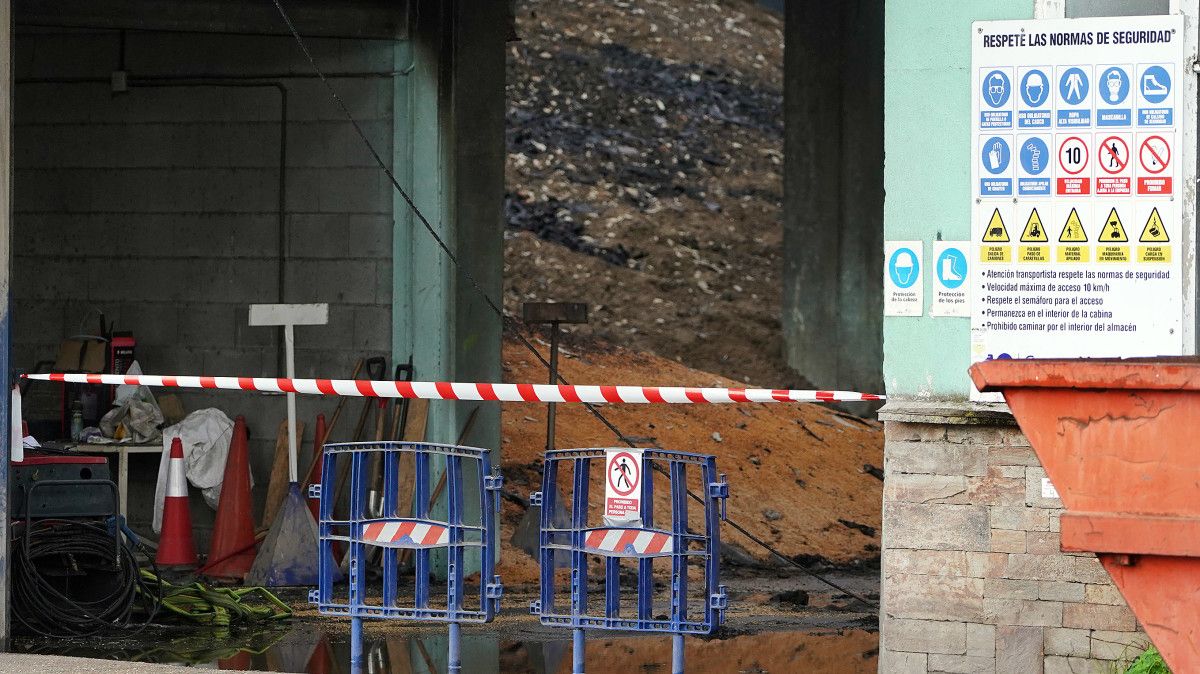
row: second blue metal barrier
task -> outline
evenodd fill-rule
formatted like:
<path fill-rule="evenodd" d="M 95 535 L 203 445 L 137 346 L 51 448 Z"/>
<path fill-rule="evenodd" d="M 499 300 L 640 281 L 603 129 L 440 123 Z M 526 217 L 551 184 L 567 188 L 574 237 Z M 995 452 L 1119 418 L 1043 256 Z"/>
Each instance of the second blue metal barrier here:
<path fill-rule="evenodd" d="M 541 492 L 532 495 L 530 504 L 541 505 L 540 561 L 541 571 L 540 598 L 530 607 L 544 625 L 574 629 L 574 674 L 583 674 L 584 628 L 671 633 L 673 637 L 673 674 L 683 672 L 682 636 L 688 634 L 708 634 L 723 622 L 727 601 L 725 587 L 719 584 L 720 521 L 724 519 L 728 488 L 724 475 L 717 475 L 714 456 L 661 450 L 594 449 L 558 449 L 546 453 Z M 668 475 L 669 526 L 655 526 L 653 468 L 663 468 Z M 606 490 L 601 518 L 589 518 L 589 496 L 594 460 L 604 461 Z M 670 560 L 671 580 L 667 610 L 656 610 L 653 572 L 655 559 Z M 636 605 L 621 608 L 621 559 L 637 559 Z M 604 574 L 602 612 L 589 603 L 589 556 L 603 558 Z M 689 527 L 688 468 L 698 472 L 704 514 L 697 519 L 697 532 Z M 561 508 L 559 479 L 565 465 L 571 471 L 570 526 L 556 526 L 556 511 Z M 560 602 L 556 586 L 555 565 L 557 555 L 569 555 L 570 580 L 568 601 Z M 689 606 L 689 563 L 704 571 L 698 606 Z"/>

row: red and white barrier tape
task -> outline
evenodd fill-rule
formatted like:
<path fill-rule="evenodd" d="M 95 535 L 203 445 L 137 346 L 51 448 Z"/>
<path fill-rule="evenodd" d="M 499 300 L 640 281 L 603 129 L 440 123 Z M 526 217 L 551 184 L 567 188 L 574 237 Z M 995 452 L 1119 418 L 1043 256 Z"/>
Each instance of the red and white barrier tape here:
<path fill-rule="evenodd" d="M 852 402 L 885 400 L 883 395 L 841 391 L 619 386 L 434 382 L 181 376 L 87 374 L 25 374 L 29 379 L 59 382 L 211 389 L 365 397 L 516 402 L 597 403 L 663 403 L 682 404 L 766 402 Z"/>

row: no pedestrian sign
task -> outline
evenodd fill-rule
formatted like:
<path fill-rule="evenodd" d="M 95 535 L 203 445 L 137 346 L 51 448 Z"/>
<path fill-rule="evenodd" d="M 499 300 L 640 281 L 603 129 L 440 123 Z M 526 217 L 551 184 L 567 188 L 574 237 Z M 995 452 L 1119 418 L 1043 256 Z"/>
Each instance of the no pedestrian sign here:
<path fill-rule="evenodd" d="M 605 488 L 604 521 L 608 526 L 641 527 L 641 490 L 643 475 L 642 450 L 632 449 L 610 449 L 606 451 L 605 472 Z"/>

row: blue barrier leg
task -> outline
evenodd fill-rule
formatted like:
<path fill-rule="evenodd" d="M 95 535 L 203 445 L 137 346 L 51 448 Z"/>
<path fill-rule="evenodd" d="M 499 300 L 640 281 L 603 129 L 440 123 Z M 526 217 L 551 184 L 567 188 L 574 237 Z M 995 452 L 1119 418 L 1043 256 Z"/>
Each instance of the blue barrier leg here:
<path fill-rule="evenodd" d="M 672 674 L 684 674 L 684 636 L 681 634 L 672 634 Z"/>
<path fill-rule="evenodd" d="M 461 655 L 461 627 L 459 623 L 452 621 L 449 625 L 449 634 L 448 665 L 447 670 L 448 674 L 458 674 L 462 672 Z"/>
<path fill-rule="evenodd" d="M 572 659 L 573 665 L 572 670 L 572 674 L 585 674 L 585 645 L 584 630 L 576 627 L 573 631 L 573 642 Z"/>
<path fill-rule="evenodd" d="M 351 620 L 351 667 L 353 672 L 360 672 L 362 668 L 363 656 L 362 619 L 354 616 Z"/>

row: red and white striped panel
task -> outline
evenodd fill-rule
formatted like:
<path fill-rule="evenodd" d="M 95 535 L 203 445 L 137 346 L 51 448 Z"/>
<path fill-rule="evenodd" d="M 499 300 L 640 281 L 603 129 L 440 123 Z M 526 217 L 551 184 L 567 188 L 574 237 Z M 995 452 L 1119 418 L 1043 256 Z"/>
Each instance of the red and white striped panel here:
<path fill-rule="evenodd" d="M 515 402 L 671 404 L 882 401 L 886 396 L 857 392 L 814 390 L 776 390 L 772 389 L 620 386 L 387 381 L 193 376 L 79 374 L 51 373 L 22 375 L 27 379 L 91 384 L 130 385 L 352 396 L 441 400 L 467 400 Z"/>
<path fill-rule="evenodd" d="M 590 551 L 617 556 L 651 556 L 668 555 L 673 552 L 672 535 L 652 530 L 628 528 L 613 528 L 611 529 L 597 529 L 589 531 L 585 539 L 585 548 Z"/>
<path fill-rule="evenodd" d="M 448 546 L 449 532 L 446 526 L 415 520 L 387 520 L 368 522 L 364 528 L 362 541 L 387 547 L 406 548 L 418 548 Z"/>

